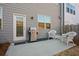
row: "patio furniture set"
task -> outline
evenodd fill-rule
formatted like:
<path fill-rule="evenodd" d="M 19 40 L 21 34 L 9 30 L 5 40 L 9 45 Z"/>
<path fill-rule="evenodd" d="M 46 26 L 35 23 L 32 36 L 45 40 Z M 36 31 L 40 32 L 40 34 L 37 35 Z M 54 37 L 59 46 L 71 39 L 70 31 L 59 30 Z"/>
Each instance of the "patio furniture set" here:
<path fill-rule="evenodd" d="M 77 33 L 73 31 L 65 33 L 66 34 L 58 35 L 57 32 L 58 31 L 52 30 L 48 32 L 48 40 L 49 38 L 58 39 L 62 42 L 66 43 L 67 45 L 68 46 L 71 42 L 73 46 L 74 45 L 75 45 L 73 40 L 74 38 L 77 34 Z"/>

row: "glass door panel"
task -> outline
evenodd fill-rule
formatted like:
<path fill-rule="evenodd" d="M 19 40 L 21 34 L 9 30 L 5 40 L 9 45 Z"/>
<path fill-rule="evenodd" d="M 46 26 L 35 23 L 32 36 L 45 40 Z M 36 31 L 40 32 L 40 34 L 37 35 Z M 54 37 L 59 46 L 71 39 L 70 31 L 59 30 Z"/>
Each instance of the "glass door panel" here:
<path fill-rule="evenodd" d="M 23 36 L 23 17 L 21 16 L 17 16 L 16 19 L 16 35 L 17 37 L 22 36 Z"/>

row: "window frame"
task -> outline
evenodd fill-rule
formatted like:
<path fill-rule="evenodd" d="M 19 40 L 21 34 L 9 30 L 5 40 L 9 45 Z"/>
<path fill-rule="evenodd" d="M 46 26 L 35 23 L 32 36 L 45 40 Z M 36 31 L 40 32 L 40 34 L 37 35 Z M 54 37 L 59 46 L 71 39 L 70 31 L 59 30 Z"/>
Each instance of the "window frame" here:
<path fill-rule="evenodd" d="M 1 17 L 0 15 L 1 21 L 1 26 L 0 30 L 3 30 L 3 9 L 4 8 L 0 7 L 1 11 Z"/>

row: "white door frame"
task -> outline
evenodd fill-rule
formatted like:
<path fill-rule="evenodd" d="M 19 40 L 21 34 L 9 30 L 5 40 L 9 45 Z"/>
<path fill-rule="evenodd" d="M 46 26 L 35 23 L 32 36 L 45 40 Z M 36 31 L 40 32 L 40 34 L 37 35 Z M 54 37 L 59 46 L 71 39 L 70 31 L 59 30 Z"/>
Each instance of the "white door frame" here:
<path fill-rule="evenodd" d="M 19 42 L 25 41 L 26 39 L 26 15 L 21 14 L 17 13 L 13 13 L 13 41 L 14 43 Z M 23 21 L 24 23 L 23 27 L 24 25 L 23 32 L 24 36 L 22 37 L 16 37 L 16 21 L 15 16 L 17 16 L 17 15 L 25 17 Z M 19 39 L 19 40 L 18 41 L 18 39 Z M 21 39 L 22 39 L 22 40 L 21 41 Z"/>

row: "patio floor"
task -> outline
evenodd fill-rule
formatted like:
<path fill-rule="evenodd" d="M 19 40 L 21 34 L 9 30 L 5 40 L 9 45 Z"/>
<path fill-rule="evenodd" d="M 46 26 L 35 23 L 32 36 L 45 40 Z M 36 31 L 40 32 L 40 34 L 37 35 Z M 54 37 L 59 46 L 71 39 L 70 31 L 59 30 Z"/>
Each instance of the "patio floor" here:
<path fill-rule="evenodd" d="M 64 50 L 72 47 L 71 45 L 68 46 L 64 43 L 59 40 L 53 40 L 55 39 L 51 40 L 48 40 L 36 42 L 32 43 L 28 43 L 19 45 L 15 45 L 14 47 L 14 45 L 10 45 L 10 46 L 6 54 L 6 56 L 50 56 L 55 55 L 55 54 L 60 52 Z"/>

